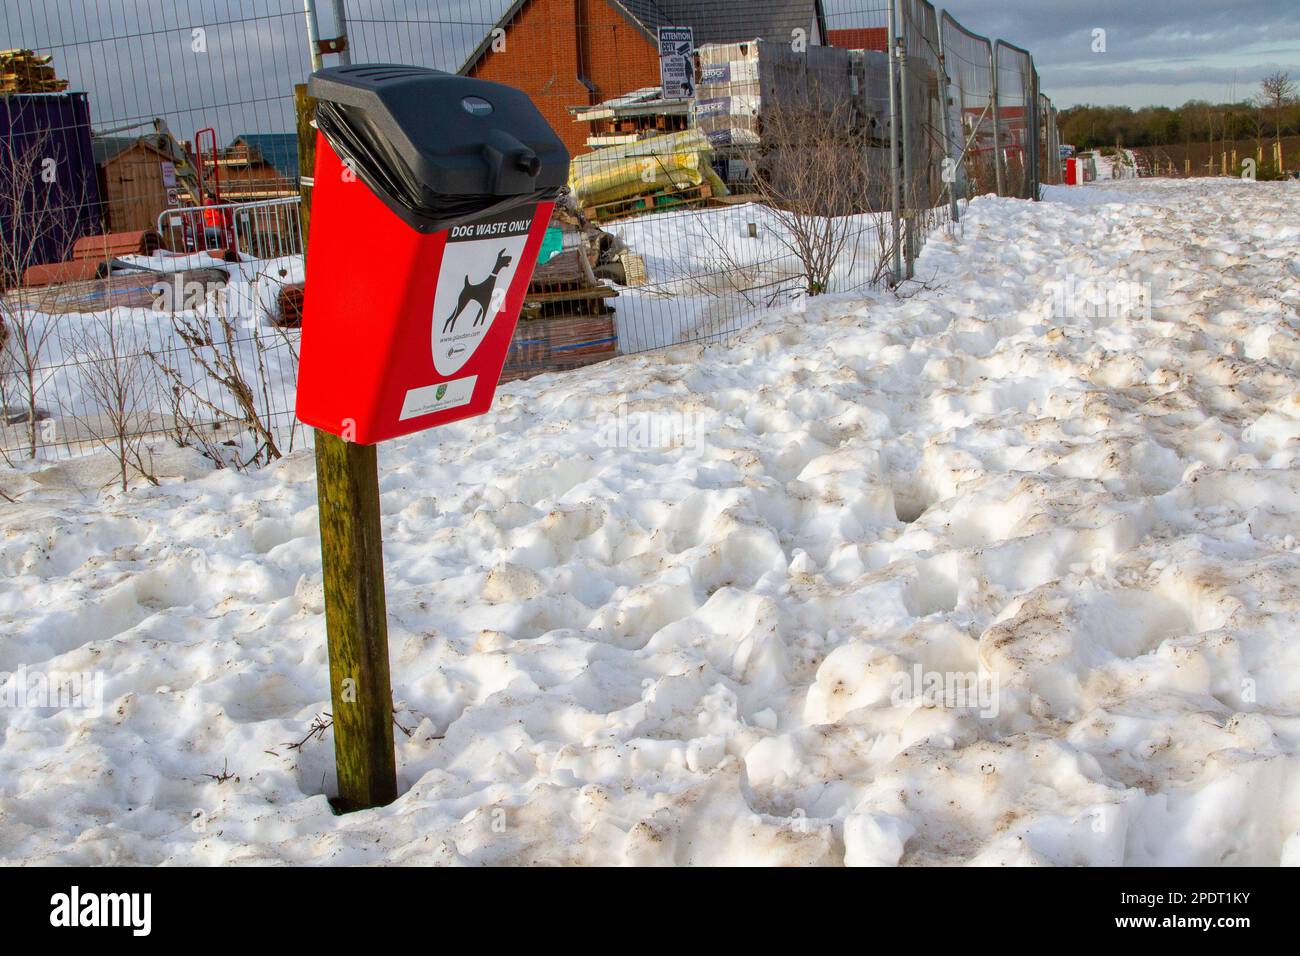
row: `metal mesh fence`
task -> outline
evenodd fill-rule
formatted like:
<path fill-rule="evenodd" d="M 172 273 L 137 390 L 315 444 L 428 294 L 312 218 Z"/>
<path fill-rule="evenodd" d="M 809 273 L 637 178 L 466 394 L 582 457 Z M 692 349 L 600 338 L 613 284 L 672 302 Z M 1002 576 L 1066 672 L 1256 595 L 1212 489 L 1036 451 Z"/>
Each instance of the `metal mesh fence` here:
<path fill-rule="evenodd" d="M 992 64 L 992 43 L 989 39 L 970 32 L 945 12 L 941 21 L 941 39 L 945 62 L 952 85 L 952 110 L 956 115 L 955 125 L 960 142 L 959 154 L 962 160 L 958 167 L 956 184 L 959 194 L 965 197 L 997 190 L 995 160 L 997 146 L 995 133 Z"/>
<path fill-rule="evenodd" d="M 1056 117 L 1056 111 L 1050 99 L 1046 95 L 1039 93 L 1040 144 L 1039 177 L 1040 185 L 1059 185 L 1062 181 L 1060 140 Z"/>
<path fill-rule="evenodd" d="M 1035 166 L 1038 154 L 1037 144 L 1038 124 L 1036 119 L 1037 97 L 1033 60 L 1028 52 L 999 39 L 993 48 L 996 71 L 997 113 L 999 148 L 998 158 L 1003 168 L 1004 194 L 1024 198 L 1035 198 L 1036 194 Z"/>
<path fill-rule="evenodd" d="M 0 200 L 14 211 L 0 240 L 0 464 L 63 457 L 129 441 L 128 453 L 164 436 L 201 447 L 227 465 L 267 460 L 269 440 L 281 451 L 302 440 L 292 412 L 296 349 L 294 333 L 265 320 L 276 313 L 278 289 L 301 275 L 293 88 L 310 70 L 302 31 L 302 4 L 296 0 L 231 0 L 220 7 L 200 2 L 141 4 L 124 0 L 69 0 L 56 4 L 4 4 L 0 29 L 6 47 L 36 52 L 71 93 L 32 83 L 2 97 L 15 116 L 41 109 L 48 117 L 38 135 L 20 142 L 6 125 L 7 156 L 0 164 Z M 49 240 L 41 247 L 24 239 L 15 219 Z M 59 109 L 69 97 L 85 99 L 86 111 Z M 51 183 L 38 174 L 52 159 Z"/>
<path fill-rule="evenodd" d="M 45 118 L 8 122 L 0 156 L 0 205 L 6 209 L 1 264 L 0 455 L 11 464 L 71 455 L 114 443 L 123 431 L 196 445 L 228 465 L 263 459 L 307 440 L 292 414 L 303 273 L 298 156 L 296 90 L 319 59 L 409 63 L 504 82 L 526 91 L 575 156 L 569 196 L 555 226 L 561 256 L 574 255 L 593 291 L 570 311 L 549 306 L 531 317 L 529 348 L 507 359 L 508 375 L 563 370 L 600 357 L 732 336 L 760 309 L 907 278 L 928 232 L 955 223 L 959 199 L 995 188 L 989 168 L 999 151 L 993 109 L 1003 108 L 1003 195 L 1033 195 L 1053 138 L 1028 53 L 998 44 L 999 97 L 992 98 L 993 46 L 923 0 L 864 0 L 823 10 L 811 0 L 634 3 L 477 0 L 308 0 L 316 15 L 305 18 L 303 0 L 190 0 L 149 6 L 128 0 L 74 0 L 55 6 L 6 6 L 0 24 L 9 46 L 53 59 L 37 68 L 66 81 L 69 92 L 15 90 L 0 99 L 11 115 L 45 104 Z M 659 26 L 691 27 L 697 67 L 690 90 L 669 96 L 660 86 Z M 104 371 L 124 368 L 129 409 L 104 408 Z M 381 268 L 383 250 L 356 236 L 359 268 Z M 61 172 L 57 190 L 41 189 L 36 177 L 48 152 Z"/>
<path fill-rule="evenodd" d="M 933 6 L 925 0 L 899 0 L 900 17 L 897 29 L 904 56 L 900 73 L 900 94 L 903 156 L 902 197 L 906 276 L 912 276 L 914 261 L 927 233 L 952 221 L 952 208 L 948 200 L 952 184 L 952 138 L 949 90 L 939 32 L 939 18 Z"/>
<path fill-rule="evenodd" d="M 571 183 L 575 210 L 644 268 L 645 281 L 621 287 L 612 302 L 619 352 L 634 352 L 686 341 L 715 341 L 739 331 L 754 310 L 811 294 L 851 291 L 880 280 L 882 251 L 891 240 L 879 228 L 888 206 L 886 153 L 872 138 L 887 118 L 882 52 L 826 46 L 827 34 L 849 29 L 868 45 L 884 37 L 886 3 L 845 6 L 819 23 L 814 4 L 767 0 L 738 5 L 671 2 L 639 6 L 633 19 L 604 3 L 583 3 L 563 10 L 540 4 L 513 4 L 494 17 L 492 4 L 455 5 L 429 0 L 348 16 L 349 35 L 360 60 L 411 62 L 507 83 L 526 90 L 576 158 Z M 658 49 L 650 35 L 660 24 L 691 28 L 700 60 L 695 97 L 665 97 L 660 89 Z"/>

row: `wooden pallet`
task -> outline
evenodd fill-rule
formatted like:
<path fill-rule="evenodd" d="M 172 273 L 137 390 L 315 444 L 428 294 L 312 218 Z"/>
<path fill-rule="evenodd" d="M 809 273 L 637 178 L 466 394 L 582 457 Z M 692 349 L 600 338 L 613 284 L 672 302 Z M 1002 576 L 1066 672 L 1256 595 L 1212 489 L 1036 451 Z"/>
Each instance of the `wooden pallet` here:
<path fill-rule="evenodd" d="M 613 314 L 614 310 L 608 303 L 609 299 L 616 298 L 619 294 L 617 290 L 604 286 L 594 288 L 544 294 L 527 293 L 521 311 L 521 317 L 528 319 L 559 318 L 574 316 L 597 316 Z"/>
<path fill-rule="evenodd" d="M 585 207 L 583 212 L 590 221 L 601 222 L 708 202 L 714 197 L 711 185 L 706 182 L 698 185 L 676 190 L 668 189 L 660 190 L 653 193 Z"/>
<path fill-rule="evenodd" d="M 612 310 L 605 301 L 617 297 L 618 291 L 598 282 L 584 255 L 578 249 L 569 249 L 556 255 L 536 268 L 525 295 L 521 315 L 524 319 L 559 318 L 570 316 L 595 316 L 611 314 Z"/>

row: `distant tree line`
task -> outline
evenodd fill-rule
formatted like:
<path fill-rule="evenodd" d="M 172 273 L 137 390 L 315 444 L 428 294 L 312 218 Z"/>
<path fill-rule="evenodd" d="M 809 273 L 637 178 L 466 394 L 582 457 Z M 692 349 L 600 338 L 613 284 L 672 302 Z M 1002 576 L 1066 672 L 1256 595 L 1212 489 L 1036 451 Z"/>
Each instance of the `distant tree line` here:
<path fill-rule="evenodd" d="M 1061 111 L 1058 121 L 1062 141 L 1083 150 L 1110 146 L 1141 147 L 1251 140 L 1261 143 L 1300 133 L 1300 104 L 1295 85 L 1286 72 L 1278 72 L 1265 77 L 1255 95 L 1239 102 L 1213 104 L 1203 100 L 1192 100 L 1179 107 L 1147 107 L 1136 109 L 1119 106 L 1077 106 Z"/>

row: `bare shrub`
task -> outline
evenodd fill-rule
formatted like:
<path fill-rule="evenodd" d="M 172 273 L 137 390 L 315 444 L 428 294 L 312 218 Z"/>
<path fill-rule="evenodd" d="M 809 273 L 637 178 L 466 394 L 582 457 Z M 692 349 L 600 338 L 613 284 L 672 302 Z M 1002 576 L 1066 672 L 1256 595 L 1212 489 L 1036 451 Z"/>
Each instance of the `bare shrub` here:
<path fill-rule="evenodd" d="M 145 442 L 150 430 L 149 402 L 152 367 L 145 360 L 146 350 L 132 322 L 121 317 L 117 309 L 95 312 L 69 336 L 71 347 L 78 359 L 78 369 L 84 406 L 74 414 L 83 433 L 112 452 L 118 464 L 120 487 L 125 492 L 132 477 L 139 476 L 156 485 L 151 454 Z"/>
<path fill-rule="evenodd" d="M 171 329 L 183 347 L 188 363 L 177 362 L 175 352 L 149 352 L 150 358 L 166 378 L 185 444 L 192 444 L 220 465 L 230 464 L 240 470 L 268 463 L 282 457 L 271 422 L 270 374 L 266 364 L 267 340 L 256 320 L 242 323 L 231 315 L 223 289 L 210 295 L 207 307 L 191 312 L 170 312 Z M 187 401 L 195 408 L 208 411 L 214 423 L 235 423 L 253 437 L 254 449 L 248 458 L 240 458 L 237 453 L 228 462 L 195 417 L 181 410 Z M 241 343 L 249 346 L 250 355 L 241 355 Z M 213 397 L 212 388 L 199 386 L 217 386 L 217 397 Z M 229 406 L 219 400 L 221 396 L 229 400 Z M 241 330 L 241 324 L 248 324 L 248 330 Z"/>
<path fill-rule="evenodd" d="M 745 157 L 761 200 L 772 209 L 779 228 L 775 230 L 777 241 L 799 262 L 803 292 L 811 297 L 830 291 L 837 267 L 866 250 L 862 246 L 874 232 L 876 258 L 867 282 L 875 283 L 887 274 L 894 239 L 890 228 L 888 151 L 873 144 L 859 124 L 853 102 L 848 98 L 822 94 L 815 85 L 800 94 L 789 94 L 763 106 L 759 145 L 748 148 Z"/>

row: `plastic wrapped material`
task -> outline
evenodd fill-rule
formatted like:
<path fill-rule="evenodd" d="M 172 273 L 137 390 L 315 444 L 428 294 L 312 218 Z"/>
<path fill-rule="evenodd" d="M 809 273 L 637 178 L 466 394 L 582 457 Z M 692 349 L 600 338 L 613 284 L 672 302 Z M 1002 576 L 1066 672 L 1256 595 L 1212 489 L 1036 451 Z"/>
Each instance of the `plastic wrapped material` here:
<path fill-rule="evenodd" d="M 680 189 L 696 186 L 707 180 L 721 187 L 709 164 L 711 148 L 705 135 L 697 130 L 687 130 L 676 134 L 655 137 L 629 144 L 602 149 L 574 158 L 570 166 L 570 190 L 580 205 L 588 206 L 654 192 L 661 189 Z"/>

